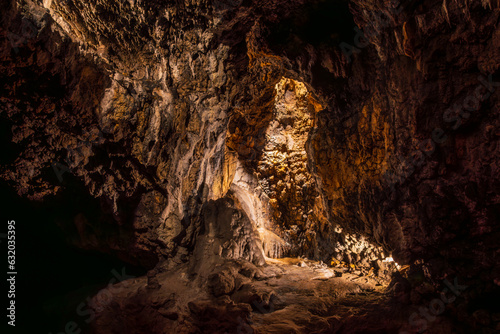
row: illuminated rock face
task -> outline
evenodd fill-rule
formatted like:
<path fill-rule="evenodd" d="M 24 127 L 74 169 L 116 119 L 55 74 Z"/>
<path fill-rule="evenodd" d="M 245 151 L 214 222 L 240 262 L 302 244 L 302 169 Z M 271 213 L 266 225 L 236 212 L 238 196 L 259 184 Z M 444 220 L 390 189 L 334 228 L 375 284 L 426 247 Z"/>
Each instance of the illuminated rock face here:
<path fill-rule="evenodd" d="M 425 269 L 442 277 L 458 272 L 465 275 L 488 257 L 487 253 L 496 248 L 489 237 L 498 234 L 498 175 L 498 141 L 499 109 L 498 90 L 491 81 L 498 81 L 499 68 L 498 57 L 499 36 L 490 23 L 498 14 L 498 9 L 491 10 L 488 4 L 478 2 L 470 7 L 433 1 L 396 10 L 378 7 L 377 1 L 354 1 L 352 9 L 356 23 L 364 31 L 371 32 L 370 45 L 351 55 L 352 64 L 344 80 L 321 81 L 326 96 L 335 95 L 327 110 L 319 113 L 311 138 L 312 164 L 318 177 L 319 189 L 328 202 L 327 209 L 331 221 L 350 221 L 344 227 L 349 231 L 361 231 L 394 252 L 396 261 L 406 263 L 419 259 L 434 262 Z M 482 240 L 480 250 L 473 250 L 467 240 L 472 237 Z M 491 264 L 481 269 L 486 276 L 494 268 Z M 374 19 L 374 13 L 382 15 L 390 21 Z M 451 266 L 449 261 L 462 264 L 457 267 Z M 471 31 L 470 26 L 482 27 Z"/>
<path fill-rule="evenodd" d="M 275 107 L 273 111 L 273 118 L 265 132 L 266 144 L 257 167 L 257 176 L 261 186 L 268 197 L 275 230 L 293 244 L 292 249 L 298 250 L 298 244 L 305 241 L 300 240 L 298 234 L 306 233 L 308 225 L 315 224 L 317 219 L 314 214 L 314 206 L 317 195 L 315 184 L 313 179 L 307 170 L 307 155 L 305 147 L 309 132 L 312 127 L 315 111 L 309 101 L 309 94 L 304 84 L 290 79 L 283 78 L 276 86 Z M 314 238 L 314 236 L 307 236 L 301 235 L 302 238 Z"/>
<path fill-rule="evenodd" d="M 344 245 L 344 235 L 337 233 L 324 211 L 325 203 L 308 171 L 307 140 L 317 112 L 323 108 L 304 83 L 287 77 L 282 58 L 265 51 L 262 35 L 255 23 L 230 17 L 238 8 L 224 11 L 214 7 L 187 6 L 180 10 L 173 5 L 132 6 L 126 3 L 70 2 L 51 1 L 40 4 L 28 2 L 29 15 L 14 4 L 5 26 L 19 33 L 20 16 L 25 15 L 36 33 L 18 46 L 17 53 L 6 49 L 3 57 L 13 67 L 3 69 L 5 73 L 23 73 L 54 88 L 31 94 L 29 86 L 22 86 L 6 95 L 5 107 L 14 125 L 14 142 L 31 142 L 14 163 L 3 171 L 4 177 L 15 183 L 20 193 L 32 199 L 41 199 L 77 186 L 86 194 L 102 201 L 104 216 L 98 219 L 110 223 L 104 230 L 96 219 L 79 212 L 75 239 L 80 247 L 116 252 L 126 259 L 151 267 L 162 258 L 186 259 L 205 229 L 201 218 L 206 203 L 227 197 L 235 200 L 262 236 L 262 251 L 270 257 L 301 255 L 329 261 L 332 256 L 343 259 L 345 254 L 336 254 L 337 244 Z M 29 120 L 21 116 L 25 104 L 36 112 Z M 247 185 L 240 183 L 240 175 L 248 176 Z M 121 19 L 110 20 L 111 14 Z"/>
<path fill-rule="evenodd" d="M 255 142 L 263 142 L 260 153 L 253 152 L 249 160 L 257 165 L 238 166 L 231 188 L 245 212 L 259 232 L 264 255 L 271 258 L 277 258 L 285 256 L 303 256 L 320 259 L 328 262 L 332 258 L 342 262 L 369 268 L 373 266 L 373 262 L 385 258 L 381 248 L 373 245 L 368 241 L 358 235 L 342 233 L 342 229 L 326 218 L 324 199 L 318 192 L 315 179 L 309 172 L 307 145 L 317 112 L 323 108 L 307 89 L 304 83 L 284 77 L 275 86 L 274 102 L 270 109 L 270 119 L 268 125 L 262 128 L 257 138 L 247 137 L 245 150 L 255 148 Z M 319 247 L 324 242 L 327 246 Z"/>
<path fill-rule="evenodd" d="M 275 85 L 275 95 L 271 120 L 262 135 L 264 139 L 264 145 L 260 156 L 255 158 L 257 164 L 256 168 L 251 168 L 249 172 L 245 172 L 243 167 L 239 168 L 233 183 L 236 194 L 241 194 L 240 201 L 260 231 L 265 255 L 274 258 L 292 254 L 299 255 L 303 254 L 304 242 L 310 246 L 314 238 L 314 232 L 310 225 L 316 225 L 314 211 L 314 206 L 317 196 L 313 178 L 307 171 L 307 155 L 305 148 L 309 132 L 312 127 L 315 112 L 310 95 L 304 84 L 291 79 L 283 78 Z"/>

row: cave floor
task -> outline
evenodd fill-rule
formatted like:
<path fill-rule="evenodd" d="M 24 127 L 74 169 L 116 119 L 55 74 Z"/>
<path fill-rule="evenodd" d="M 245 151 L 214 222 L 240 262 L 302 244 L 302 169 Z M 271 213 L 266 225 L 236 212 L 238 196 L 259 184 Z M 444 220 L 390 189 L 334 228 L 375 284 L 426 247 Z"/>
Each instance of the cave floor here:
<path fill-rule="evenodd" d="M 386 293 L 388 282 L 374 276 L 360 276 L 347 272 L 340 274 L 341 270 L 308 260 L 288 259 L 267 259 L 265 266 L 257 267 L 245 261 L 219 260 L 215 263 L 208 261 L 201 265 L 191 266 L 187 264 L 179 266 L 177 270 L 151 271 L 147 276 L 123 282 L 107 289 L 112 297 L 105 301 L 99 299 L 99 294 L 92 300 L 97 316 L 94 329 L 95 333 L 115 333 L 117 328 L 127 329 L 127 333 L 139 333 L 147 328 L 149 333 L 332 333 L 396 333 L 408 320 L 407 312 L 400 309 L 394 298 Z"/>
<path fill-rule="evenodd" d="M 316 262 L 299 259 L 267 259 L 267 265 L 262 270 L 268 278 L 253 282 L 254 287 L 258 290 L 273 289 L 274 294 L 266 308 L 254 303 L 251 318 L 251 324 L 256 333 L 378 333 L 397 332 L 397 326 L 390 325 L 391 321 L 380 321 L 380 319 L 389 319 L 394 318 L 394 306 L 385 292 L 388 282 L 375 276 L 361 276 L 336 268 L 331 268 Z M 401 314 L 392 324 L 400 323 L 403 318 Z"/>

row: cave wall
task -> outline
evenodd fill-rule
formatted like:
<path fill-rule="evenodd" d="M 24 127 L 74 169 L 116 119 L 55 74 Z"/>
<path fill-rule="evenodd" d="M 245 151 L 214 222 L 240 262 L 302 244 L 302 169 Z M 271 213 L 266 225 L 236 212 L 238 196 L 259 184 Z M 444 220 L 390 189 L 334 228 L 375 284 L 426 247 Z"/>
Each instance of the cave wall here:
<path fill-rule="evenodd" d="M 413 1 L 406 3 L 375 1 L 245 1 L 177 1 L 168 3 L 133 1 L 14 1 L 3 3 L 2 38 L 2 119 L 12 130 L 12 141 L 25 149 L 2 166 L 2 176 L 22 195 L 38 201 L 64 194 L 65 189 L 81 181 L 89 195 L 100 200 L 113 230 L 104 235 L 98 222 L 81 216 L 68 224 L 76 224 L 81 246 L 117 253 L 150 267 L 161 257 L 185 262 L 201 235 L 208 233 L 205 221 L 207 207 L 219 200 L 229 200 L 239 213 L 241 224 L 248 227 L 237 247 L 226 248 L 226 256 L 261 259 L 261 255 L 303 255 L 327 261 L 332 257 L 358 264 L 369 252 L 375 261 L 391 253 L 402 264 L 424 259 L 429 276 L 441 276 L 454 271 L 495 273 L 499 213 L 498 116 L 498 4 L 485 1 Z M 272 151 L 265 134 L 280 125 L 274 123 L 281 99 L 297 88 L 279 89 L 281 80 L 288 80 L 308 91 L 300 103 L 309 108 L 311 129 L 299 134 L 307 157 L 295 169 L 291 160 L 279 168 L 261 170 L 267 152 Z M 255 245 L 252 239 L 258 228 L 240 195 L 242 187 L 256 196 L 271 227 L 264 231 L 271 244 Z M 279 185 L 280 177 L 306 178 L 308 198 L 290 196 L 301 182 Z M 245 184 L 236 184 L 242 174 L 250 176 Z M 367 33 L 361 39 L 355 25 Z"/>
<path fill-rule="evenodd" d="M 401 9 L 381 6 L 378 2 L 355 1 L 350 5 L 357 25 L 365 32 L 371 44 L 351 42 L 357 50 L 346 49 L 347 59 L 352 61 L 346 74 L 347 82 L 329 106 L 318 118 L 317 126 L 311 135 L 310 150 L 329 212 L 331 220 L 347 222 L 344 226 L 370 236 L 393 251 L 397 262 L 406 263 L 422 259 L 430 264 L 425 268 L 431 276 L 460 275 L 466 277 L 479 269 L 483 275 L 496 268 L 496 263 L 499 211 L 498 128 L 499 124 L 498 63 L 499 42 L 498 27 L 498 6 L 483 2 L 448 2 L 434 1 L 416 2 Z"/>

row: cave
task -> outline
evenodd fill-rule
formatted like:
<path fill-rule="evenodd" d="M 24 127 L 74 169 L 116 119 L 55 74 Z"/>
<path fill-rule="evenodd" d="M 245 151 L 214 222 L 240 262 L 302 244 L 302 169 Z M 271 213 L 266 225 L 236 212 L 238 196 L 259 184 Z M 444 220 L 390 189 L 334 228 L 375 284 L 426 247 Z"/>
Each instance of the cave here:
<path fill-rule="evenodd" d="M 420 333 L 500 333 L 500 59 L 500 2 L 489 0 L 174 0 L 4 0 L 1 6 L 0 91 L 0 186 L 3 222 L 0 241 L 7 260 L 4 321 L 9 333 L 81 334 L 148 333 L 157 334 Z"/>

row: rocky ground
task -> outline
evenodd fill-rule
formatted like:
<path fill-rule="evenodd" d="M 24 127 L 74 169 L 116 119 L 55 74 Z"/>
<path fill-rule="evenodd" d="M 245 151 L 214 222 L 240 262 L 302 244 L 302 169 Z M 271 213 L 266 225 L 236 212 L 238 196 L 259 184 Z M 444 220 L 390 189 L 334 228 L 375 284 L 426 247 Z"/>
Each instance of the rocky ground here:
<path fill-rule="evenodd" d="M 184 265 L 174 270 L 170 268 L 158 269 L 146 277 L 123 282 L 99 293 L 93 300 L 92 306 L 98 316 L 94 324 L 96 333 L 116 333 L 126 329 L 132 329 L 129 333 L 229 333 L 362 333 L 365 328 L 377 329 L 366 323 L 356 323 L 366 316 L 375 318 L 379 316 L 388 319 L 379 324 L 378 328 L 394 332 L 403 321 L 402 315 L 391 314 L 390 298 L 384 294 L 387 282 L 372 275 L 362 276 L 339 269 L 328 268 L 325 264 L 299 259 L 268 260 L 266 265 L 258 267 L 243 261 L 206 261 L 204 265 Z"/>
<path fill-rule="evenodd" d="M 125 281 L 100 292 L 93 299 L 91 305 L 97 317 L 92 326 L 95 333 L 217 333 L 360 333 L 495 333 L 499 329 L 498 320 L 499 313 L 491 314 L 484 310 L 464 317 L 466 302 L 470 295 L 465 286 L 451 282 L 449 286 L 457 286 L 456 295 L 450 290 L 442 290 L 444 298 L 434 292 L 433 286 L 424 285 L 412 290 L 410 281 L 416 276 L 405 272 L 394 275 L 392 281 L 373 272 L 363 273 L 351 268 L 333 268 L 321 263 L 300 258 L 268 259 L 265 265 L 257 267 L 245 261 L 205 258 L 200 262 L 173 267 L 166 265 L 148 273 L 147 277 Z M 439 300 L 445 300 L 446 313 L 441 308 Z"/>
<path fill-rule="evenodd" d="M 178 327 L 186 331 L 215 331 L 220 322 L 228 332 L 239 326 L 238 316 L 259 332 L 289 330 L 272 328 L 274 324 L 308 332 L 315 325 L 318 331 L 368 331 L 368 324 L 379 331 L 407 330 L 406 324 L 433 326 L 431 332 L 495 332 L 499 321 L 496 297 L 500 296 L 499 238 L 500 234 L 499 94 L 500 38 L 498 1 L 442 0 L 390 1 L 378 0 L 189 0 L 179 1 L 104 0 L 9 0 L 1 3 L 0 104 L 2 139 L 5 144 L 0 169 L 1 180 L 23 197 L 44 205 L 63 202 L 71 193 L 100 207 L 96 215 L 75 203 L 74 216 L 58 224 L 75 246 L 107 253 L 152 271 L 150 275 L 133 282 L 116 296 L 125 309 L 103 307 L 94 329 L 100 332 L 156 330 Z M 339 297 L 339 308 L 314 292 L 338 285 L 341 291 L 358 291 L 360 282 L 346 279 L 352 274 L 363 274 L 361 281 L 391 256 L 405 270 L 392 282 L 399 295 L 396 299 L 410 314 L 400 322 L 387 314 L 394 312 L 377 292 Z M 341 277 L 314 279 L 324 269 L 272 263 L 265 266 L 266 258 L 302 257 L 351 269 Z M 411 308 L 427 307 L 455 279 L 468 287 L 452 302 L 433 303 L 441 317 L 410 313 Z M 273 294 L 283 299 L 274 312 L 259 314 L 247 299 L 253 290 L 267 304 Z M 238 273 L 245 266 L 260 266 L 264 281 Z M 293 277 L 302 277 L 308 292 L 281 291 L 295 286 Z M 226 281 L 215 293 L 207 287 L 212 279 Z M 217 264 L 231 274 L 216 276 Z M 300 299 L 311 298 L 303 314 Z M 264 294 L 266 282 L 277 286 Z M 228 317 L 214 321 L 214 312 Z"/>

